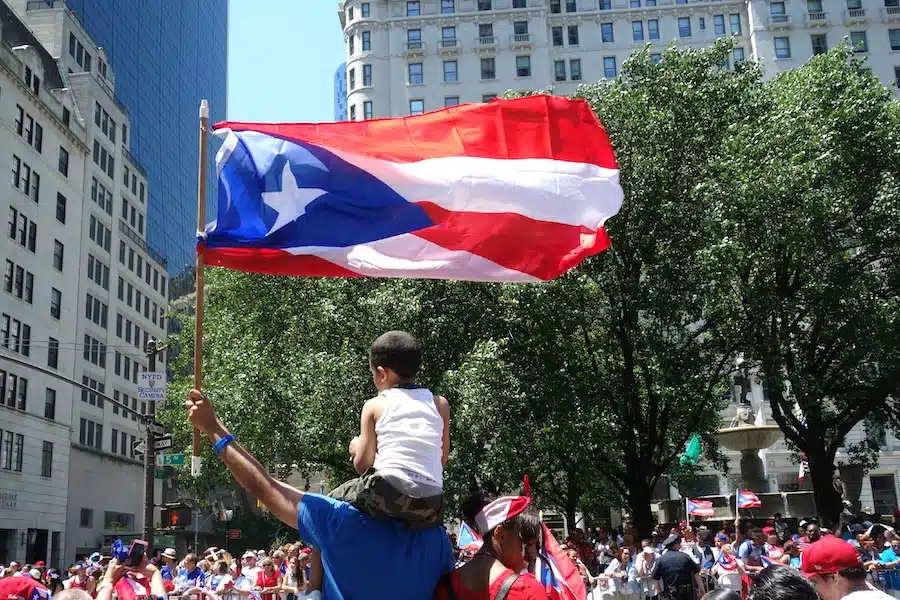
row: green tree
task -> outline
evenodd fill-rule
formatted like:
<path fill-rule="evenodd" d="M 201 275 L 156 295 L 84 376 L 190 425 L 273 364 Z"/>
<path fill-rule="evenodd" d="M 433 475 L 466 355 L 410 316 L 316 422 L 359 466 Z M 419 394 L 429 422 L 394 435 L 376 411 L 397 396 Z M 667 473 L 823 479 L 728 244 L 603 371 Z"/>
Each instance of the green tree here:
<path fill-rule="evenodd" d="M 758 108 L 750 118 L 738 119 L 731 125 L 729 147 L 722 154 L 722 171 L 707 192 L 719 199 L 724 236 L 716 252 L 724 276 L 719 279 L 723 306 L 729 306 L 748 361 L 754 362 L 770 384 L 771 413 L 793 447 L 807 456 L 818 510 L 826 519 L 836 520 L 843 506 L 832 484 L 836 453 L 851 429 L 863 420 L 898 425 L 898 407 L 895 400 L 900 389 L 900 310 L 898 264 L 900 241 L 900 114 L 895 98 L 843 47 L 813 58 L 806 66 L 778 75 L 754 100 Z M 855 448 L 876 457 L 868 443 Z"/>

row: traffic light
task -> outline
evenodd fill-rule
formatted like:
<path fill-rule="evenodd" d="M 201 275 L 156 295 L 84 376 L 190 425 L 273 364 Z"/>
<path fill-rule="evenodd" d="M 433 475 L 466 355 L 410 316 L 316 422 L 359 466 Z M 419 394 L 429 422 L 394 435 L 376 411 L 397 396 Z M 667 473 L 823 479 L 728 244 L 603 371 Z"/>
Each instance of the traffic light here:
<path fill-rule="evenodd" d="M 161 523 L 163 527 L 183 528 L 191 526 L 192 512 L 190 507 L 183 506 L 181 507 L 169 507 L 161 509 Z"/>

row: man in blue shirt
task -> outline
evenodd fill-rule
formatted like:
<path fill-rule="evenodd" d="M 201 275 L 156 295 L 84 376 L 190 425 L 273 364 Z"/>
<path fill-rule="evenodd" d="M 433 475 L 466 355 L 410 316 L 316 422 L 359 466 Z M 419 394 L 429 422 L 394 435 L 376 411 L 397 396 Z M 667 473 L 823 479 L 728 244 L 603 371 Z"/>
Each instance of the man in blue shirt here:
<path fill-rule="evenodd" d="M 160 571 L 164 580 L 173 581 L 175 576 L 173 572 L 177 569 L 176 565 L 177 555 L 175 548 L 166 548 L 161 555 L 161 558 L 163 565 Z"/>
<path fill-rule="evenodd" d="M 263 502 L 273 515 L 285 523 L 297 527 L 301 538 L 320 550 L 324 567 L 323 600 L 370 600 L 374 598 L 390 598 L 394 600 L 420 600 L 432 598 L 440 577 L 454 568 L 454 558 L 448 535 L 441 525 L 421 531 L 411 531 L 403 522 L 375 520 L 361 513 L 351 504 L 320 495 L 303 492 L 273 478 L 260 463 L 238 444 L 218 418 L 212 405 L 199 391 L 193 390 L 185 404 L 191 423 L 207 435 L 238 484 Z"/>

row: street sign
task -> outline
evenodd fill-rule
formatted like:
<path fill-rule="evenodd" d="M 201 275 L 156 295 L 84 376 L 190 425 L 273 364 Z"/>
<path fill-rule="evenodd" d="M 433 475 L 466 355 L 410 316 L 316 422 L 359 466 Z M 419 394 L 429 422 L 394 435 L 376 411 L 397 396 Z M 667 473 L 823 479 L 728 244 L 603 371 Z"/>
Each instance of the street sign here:
<path fill-rule="evenodd" d="M 144 372 L 139 374 L 139 378 L 137 388 L 137 395 L 140 400 L 161 402 L 166 400 L 166 389 L 165 374 L 152 372 Z"/>
<path fill-rule="evenodd" d="M 165 454 L 161 455 L 156 455 L 156 465 L 160 466 L 185 465 L 185 458 L 184 454 Z"/>
<path fill-rule="evenodd" d="M 166 479 L 166 474 L 165 469 L 161 468 L 156 468 L 155 471 L 155 478 L 158 479 Z"/>
<path fill-rule="evenodd" d="M 226 531 L 229 539 L 240 539 L 242 532 L 241 530 L 237 529 L 231 529 Z"/>
<path fill-rule="evenodd" d="M 133 443 L 133 451 L 135 455 L 139 454 L 143 455 L 146 451 L 146 447 L 145 440 L 141 439 L 137 440 Z"/>
<path fill-rule="evenodd" d="M 147 422 L 147 427 L 154 435 L 159 436 L 163 436 L 167 433 L 165 428 L 159 423 L 154 420 Z"/>
<path fill-rule="evenodd" d="M 166 436 L 161 438 L 154 440 L 154 450 L 157 451 L 165 450 L 170 448 L 174 445 L 171 436 Z"/>

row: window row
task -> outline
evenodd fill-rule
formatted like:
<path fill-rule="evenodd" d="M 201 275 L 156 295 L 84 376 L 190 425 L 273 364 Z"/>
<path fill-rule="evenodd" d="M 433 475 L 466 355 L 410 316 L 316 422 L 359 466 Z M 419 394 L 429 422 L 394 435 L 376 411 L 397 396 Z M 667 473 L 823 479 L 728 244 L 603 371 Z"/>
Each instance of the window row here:
<path fill-rule="evenodd" d="M 99 286 L 108 291 L 109 287 L 109 267 L 103 263 L 100 259 L 94 257 L 93 255 L 89 254 L 89 258 L 87 262 L 87 274 L 88 278 Z"/>
<path fill-rule="evenodd" d="M 95 406 L 101 409 L 104 407 L 104 400 L 101 394 L 105 394 L 105 384 L 83 374 L 82 379 L 82 384 L 99 393 L 94 393 L 82 388 L 81 391 L 81 401 L 92 406 Z"/>
<path fill-rule="evenodd" d="M 95 124 L 114 144 L 117 142 L 116 129 L 116 123 L 114 119 L 110 117 L 106 110 L 102 108 L 99 102 L 95 102 L 95 109 L 94 118 Z"/>
<path fill-rule="evenodd" d="M 91 447 L 102 451 L 102 442 L 103 428 L 102 424 L 93 421 L 82 417 L 80 421 L 79 442 L 81 445 Z"/>
<path fill-rule="evenodd" d="M 361 70 L 362 72 L 362 87 L 368 87 L 372 85 L 372 65 L 367 64 L 362 66 Z M 351 67 L 348 71 L 348 89 L 351 91 L 356 89 L 356 67 Z"/>
<path fill-rule="evenodd" d="M 138 197 L 142 205 L 145 201 L 145 185 L 142 181 L 138 186 L 138 180 L 136 174 L 132 172 L 126 164 L 124 170 L 123 184 L 126 189 L 129 189 L 129 180 L 130 182 L 130 189 L 132 194 Z"/>
<path fill-rule="evenodd" d="M 129 223 L 132 229 L 137 229 L 138 233 L 142 235 L 144 234 L 144 216 L 135 205 L 123 197 L 122 202 L 121 218 Z"/>
<path fill-rule="evenodd" d="M 31 349 L 31 326 L 3 312 L 0 316 L 0 345 L 14 352 L 21 354 L 29 358 Z"/>
<path fill-rule="evenodd" d="M 361 18 L 369 18 L 371 13 L 370 10 L 370 2 L 362 2 L 360 5 L 360 14 Z M 352 6 L 347 8 L 346 16 L 348 22 L 353 21 L 355 17 L 355 7 Z"/>
<path fill-rule="evenodd" d="M 136 360 L 128 356 L 117 351 L 115 354 L 114 367 L 115 374 L 133 382 L 137 385 L 138 373 L 147 371 Z M 136 404 L 134 410 L 136 411 Z"/>
<path fill-rule="evenodd" d="M 101 327 L 107 329 L 108 309 L 107 304 L 94 297 L 90 293 L 86 293 L 86 300 L 85 317 Z"/>
<path fill-rule="evenodd" d="M 129 397 L 126 393 L 121 393 L 117 390 L 113 390 L 113 398 L 119 401 L 124 406 L 120 409 L 119 404 L 113 404 L 113 413 L 118 416 L 121 409 L 122 417 L 127 419 L 130 413 L 131 421 L 137 421 L 139 415 L 145 413 L 145 402 L 141 401 L 141 413 L 138 412 L 138 400 L 134 397 L 130 397 L 130 410 L 129 407 Z M 127 362 L 125 364 L 127 373 L 132 370 L 130 359 L 126 356 L 122 356 L 117 353 L 116 359 L 117 365 L 123 357 Z M 136 369 L 134 378 L 136 381 Z M 135 368 L 138 364 L 134 362 Z M 126 374 L 126 379 L 130 378 Z"/>
<path fill-rule="evenodd" d="M 135 457 L 133 448 L 136 440 L 134 435 L 112 428 L 110 442 L 111 442 L 110 449 L 111 453 L 131 458 Z M 128 526 L 130 531 L 133 528 L 134 516 L 106 511 L 107 518 L 106 528 L 110 528 L 114 527 L 116 523 L 120 526 Z M 125 520 L 117 520 L 123 518 L 125 516 Z M 112 515 L 117 515 L 116 517 L 112 517 Z M 132 525 L 128 525 L 129 521 Z M 113 518 L 116 520 L 109 520 Z"/>
<path fill-rule="evenodd" d="M 0 370 L 0 405 L 4 405 L 10 408 L 25 411 L 27 407 L 27 402 L 28 380 L 24 377 L 17 376 L 17 375 Z"/>
<path fill-rule="evenodd" d="M 133 272 L 140 278 L 144 279 L 145 283 L 152 286 L 154 290 L 158 292 L 165 297 L 166 293 L 166 277 L 164 272 L 162 273 L 152 266 L 149 260 L 144 260 L 142 256 L 133 249 L 120 240 L 119 249 L 119 262 Z"/>
<path fill-rule="evenodd" d="M 39 203 L 40 191 L 40 175 L 27 164 L 22 161 L 18 156 L 13 155 L 12 174 L 12 185 L 36 203 Z"/>
<path fill-rule="evenodd" d="M 481 80 L 493 80 L 497 78 L 497 71 L 496 58 L 490 57 L 480 59 L 480 70 Z M 408 63 L 408 85 L 424 85 L 425 81 L 423 63 Z M 531 55 L 515 56 L 515 67 L 516 77 L 530 77 L 532 73 Z M 457 61 L 443 61 L 443 81 L 449 83 L 459 81 L 459 70 Z"/>
<path fill-rule="evenodd" d="M 117 296 L 120 301 L 125 302 L 128 306 L 133 308 L 139 314 L 141 314 L 152 323 L 164 329 L 164 309 L 159 307 L 155 302 L 151 301 L 147 295 L 142 293 L 129 282 L 126 282 L 123 278 L 119 277 L 118 290 Z"/>
<path fill-rule="evenodd" d="M 40 123 L 37 123 L 34 118 L 23 109 L 23 107 L 17 104 L 16 107 L 16 114 L 15 127 L 16 133 L 20 136 L 40 154 L 42 151 L 43 128 Z"/>
<path fill-rule="evenodd" d="M 367 52 L 372 50 L 371 39 L 371 31 L 362 31 L 360 34 L 360 48 L 362 52 Z M 356 54 L 356 36 L 354 34 L 349 36 L 348 41 L 348 55 L 351 57 Z"/>
<path fill-rule="evenodd" d="M 89 237 L 99 246 L 109 253 L 111 244 L 111 230 L 104 225 L 95 217 L 91 214 L 89 225 Z"/>
<path fill-rule="evenodd" d="M 554 80 L 559 82 L 568 80 L 575 81 L 582 81 L 581 59 L 570 59 L 568 62 L 568 74 L 567 71 L 567 61 L 563 60 L 554 60 Z"/>
<path fill-rule="evenodd" d="M 108 150 L 95 139 L 93 149 L 93 161 L 111 178 L 109 179 L 114 179 L 115 161 L 113 154 L 107 151 Z"/>
<path fill-rule="evenodd" d="M 91 199 L 103 210 L 109 215 L 112 215 L 113 201 L 112 189 L 106 189 L 104 185 L 95 178 L 92 178 Z"/>
<path fill-rule="evenodd" d="M 4 273 L 4 291 L 11 294 L 29 304 L 33 304 L 34 274 L 23 267 L 15 264 L 12 260 L 6 259 Z"/>
<path fill-rule="evenodd" d="M 0 430 L 0 468 L 7 471 L 22 472 L 23 467 L 24 445 L 24 435 L 15 433 L 8 430 Z"/>
<path fill-rule="evenodd" d="M 419 0 L 408 0 L 406 4 L 406 16 L 422 16 L 421 8 L 422 2 Z M 455 14 L 457 10 L 456 0 L 440 0 L 440 14 Z M 479 11 L 488 11 L 493 9 L 493 2 L 490 0 L 478 0 L 477 7 Z M 550 0 L 551 8 L 551 12 L 557 13 L 561 12 L 561 0 Z M 566 12 L 576 12 L 576 0 L 565 0 Z M 526 8 L 526 0 L 512 0 L 512 8 Z"/>
<path fill-rule="evenodd" d="M 141 338 L 142 330 L 138 325 L 122 315 L 117 313 L 116 324 L 116 334 L 119 339 L 124 339 L 125 343 L 134 344 L 135 348 L 142 349 L 146 347 L 151 335 L 147 330 L 143 330 L 143 342 Z"/>
<path fill-rule="evenodd" d="M 106 355 L 107 349 L 105 344 L 89 335 L 85 333 L 84 338 L 83 359 L 99 367 L 105 368 L 106 364 Z"/>
<path fill-rule="evenodd" d="M 75 59 L 76 63 L 80 66 L 82 66 L 85 72 L 90 72 L 91 70 L 92 56 L 83 46 L 71 31 L 70 33 L 69 40 L 69 53 L 71 57 Z"/>
<path fill-rule="evenodd" d="M 30 220 L 22 213 L 10 206 L 9 210 L 8 233 L 8 237 L 34 254 L 36 247 L 36 223 Z"/>

